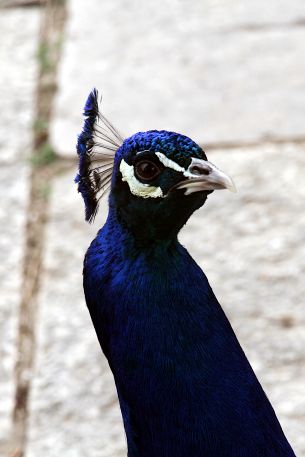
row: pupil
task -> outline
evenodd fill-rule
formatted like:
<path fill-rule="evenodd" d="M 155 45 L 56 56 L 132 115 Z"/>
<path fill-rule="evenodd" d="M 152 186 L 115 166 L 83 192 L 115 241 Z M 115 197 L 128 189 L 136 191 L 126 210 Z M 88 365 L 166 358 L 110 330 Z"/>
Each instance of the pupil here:
<path fill-rule="evenodd" d="M 152 164 L 148 163 L 145 163 L 141 164 L 141 171 L 143 174 L 143 175 L 148 177 L 149 176 L 153 175 L 155 172 L 155 168 Z"/>
<path fill-rule="evenodd" d="M 139 164 L 138 171 L 141 177 L 142 176 L 144 178 L 148 178 L 153 177 L 156 173 L 157 172 L 156 168 L 152 163 L 146 162 L 141 162 L 143 163 Z"/>
<path fill-rule="evenodd" d="M 161 173 L 161 169 L 153 162 L 149 160 L 143 160 L 138 162 L 135 166 L 135 174 L 138 178 L 148 182 L 154 179 Z"/>

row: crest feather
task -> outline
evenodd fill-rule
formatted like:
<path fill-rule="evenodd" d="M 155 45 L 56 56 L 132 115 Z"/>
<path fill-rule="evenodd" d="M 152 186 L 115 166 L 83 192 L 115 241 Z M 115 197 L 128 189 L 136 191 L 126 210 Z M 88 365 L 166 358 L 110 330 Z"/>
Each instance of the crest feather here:
<path fill-rule="evenodd" d="M 82 131 L 78 138 L 77 147 L 77 151 L 79 158 L 79 171 L 74 181 L 78 184 L 78 190 L 82 195 L 85 205 L 85 219 L 90 222 L 93 221 L 97 212 L 100 200 L 106 191 L 110 188 L 115 152 L 121 145 L 124 140 L 113 126 L 101 113 L 99 109 L 98 96 L 98 91 L 94 88 L 89 95 L 84 108 L 84 113 L 85 119 Z"/>

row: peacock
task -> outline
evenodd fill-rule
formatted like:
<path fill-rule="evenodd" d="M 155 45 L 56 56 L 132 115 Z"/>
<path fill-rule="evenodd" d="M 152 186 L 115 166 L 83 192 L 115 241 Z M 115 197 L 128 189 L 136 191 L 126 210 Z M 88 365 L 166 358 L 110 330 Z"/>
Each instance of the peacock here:
<path fill-rule="evenodd" d="M 110 188 L 108 217 L 105 224 L 98 232 L 85 255 L 83 273 L 83 282 L 85 298 L 99 342 L 113 373 L 126 434 L 129 457 L 289 457 L 295 455 L 283 432 L 275 413 L 252 369 L 223 310 L 218 302 L 204 273 L 177 239 L 178 234 L 194 211 L 202 207 L 211 193 L 219 188 L 235 191 L 233 180 L 208 160 L 202 148 L 188 137 L 174 132 L 153 130 L 137 133 L 125 140 L 100 111 L 98 93 L 95 88 L 89 95 L 84 110 L 85 120 L 83 130 L 78 139 L 79 172 L 75 180 L 85 203 L 85 219 L 90 222 L 95 218 L 103 194 Z"/>

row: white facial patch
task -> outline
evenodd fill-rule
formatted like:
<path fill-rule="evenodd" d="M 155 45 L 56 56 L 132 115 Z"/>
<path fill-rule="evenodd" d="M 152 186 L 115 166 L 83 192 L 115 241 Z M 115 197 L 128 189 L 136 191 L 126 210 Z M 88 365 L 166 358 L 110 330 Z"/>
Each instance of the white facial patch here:
<path fill-rule="evenodd" d="M 122 158 L 120 165 L 120 171 L 122 175 L 122 180 L 127 182 L 129 186 L 131 193 L 137 196 L 144 198 L 156 198 L 160 197 L 164 198 L 162 190 L 160 187 L 151 186 L 148 184 L 142 183 L 135 177 L 134 172 L 134 166 L 127 164 Z"/>

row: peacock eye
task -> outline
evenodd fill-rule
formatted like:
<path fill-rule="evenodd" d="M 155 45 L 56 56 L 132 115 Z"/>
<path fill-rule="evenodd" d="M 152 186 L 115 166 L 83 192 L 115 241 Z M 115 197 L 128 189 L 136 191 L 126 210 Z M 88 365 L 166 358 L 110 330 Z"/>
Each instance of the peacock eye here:
<path fill-rule="evenodd" d="M 161 168 L 151 161 L 145 160 L 138 162 L 135 166 L 135 176 L 143 181 L 150 181 L 156 178 L 161 172 Z"/>

